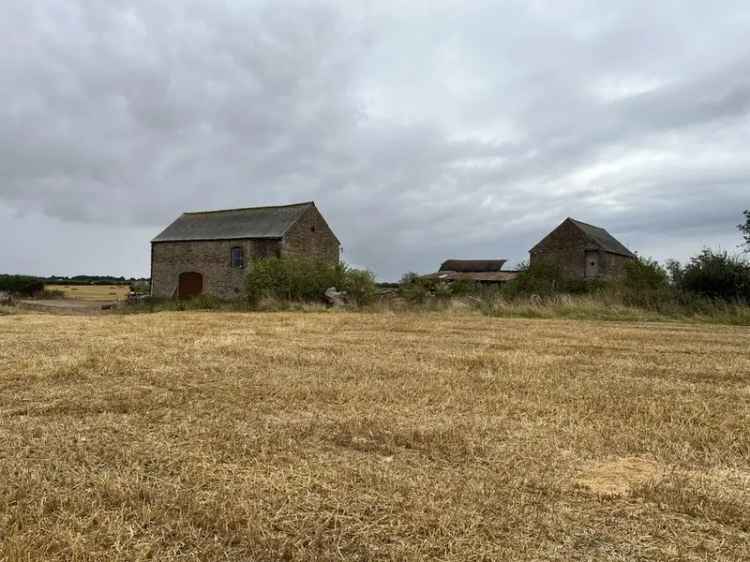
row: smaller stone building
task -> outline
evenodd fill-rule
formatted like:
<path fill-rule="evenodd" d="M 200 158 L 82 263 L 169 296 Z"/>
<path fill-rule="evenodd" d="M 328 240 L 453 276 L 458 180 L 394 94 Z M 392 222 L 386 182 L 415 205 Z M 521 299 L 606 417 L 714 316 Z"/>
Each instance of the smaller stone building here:
<path fill-rule="evenodd" d="M 293 205 L 260 207 L 216 211 L 184 213 L 153 240 L 151 250 L 151 296 L 169 298 L 178 297 L 182 298 L 205 294 L 224 299 L 236 298 L 243 292 L 247 273 L 252 266 L 253 258 L 280 256 L 301 256 L 338 264 L 340 253 L 339 241 L 312 201 Z"/>
<path fill-rule="evenodd" d="M 530 266 L 545 262 L 559 267 L 562 273 L 570 278 L 612 280 L 620 278 L 624 275 L 626 263 L 637 258 L 633 253 L 604 229 L 569 218 L 568 218 L 530 250 Z"/>

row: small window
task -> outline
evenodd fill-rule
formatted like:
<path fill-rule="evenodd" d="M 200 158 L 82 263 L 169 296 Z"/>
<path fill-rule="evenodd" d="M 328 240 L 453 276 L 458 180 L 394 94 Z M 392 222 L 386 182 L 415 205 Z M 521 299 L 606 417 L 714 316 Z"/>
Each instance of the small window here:
<path fill-rule="evenodd" d="M 316 230 L 315 225 L 312 225 L 310 228 L 311 232 L 315 232 Z"/>
<path fill-rule="evenodd" d="M 244 260 L 243 249 L 240 247 L 232 247 L 231 250 L 231 267 L 236 268 L 244 268 Z"/>

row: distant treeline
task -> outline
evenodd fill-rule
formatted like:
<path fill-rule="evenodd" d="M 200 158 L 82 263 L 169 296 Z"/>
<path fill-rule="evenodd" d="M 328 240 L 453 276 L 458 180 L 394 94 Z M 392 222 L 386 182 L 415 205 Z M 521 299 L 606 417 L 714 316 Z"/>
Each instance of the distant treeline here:
<path fill-rule="evenodd" d="M 64 276 L 51 276 L 46 278 L 42 278 L 46 284 L 54 285 L 55 284 L 78 285 L 130 285 L 136 283 L 147 283 L 151 281 L 147 278 L 127 278 L 122 276 L 118 277 L 110 276 L 80 275 L 70 277 Z"/>
<path fill-rule="evenodd" d="M 151 280 L 145 278 L 132 278 L 128 279 L 124 277 L 80 275 L 69 277 L 60 276 L 42 277 L 22 275 L 14 275 L 0 274 L 0 291 L 26 296 L 30 296 L 41 293 L 47 285 L 127 285 L 132 287 L 147 286 Z"/>

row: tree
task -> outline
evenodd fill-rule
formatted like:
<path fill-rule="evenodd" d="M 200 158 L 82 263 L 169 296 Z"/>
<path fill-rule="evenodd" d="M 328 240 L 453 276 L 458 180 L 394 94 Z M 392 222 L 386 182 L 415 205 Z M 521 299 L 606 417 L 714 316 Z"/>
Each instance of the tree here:
<path fill-rule="evenodd" d="M 716 298 L 729 301 L 736 300 L 750 301 L 750 264 L 738 257 L 730 255 L 726 252 L 716 252 L 705 248 L 698 256 L 691 258 L 691 262 L 684 267 L 681 282 L 682 288 L 689 292 L 711 298 Z"/>
<path fill-rule="evenodd" d="M 745 252 L 750 253 L 750 210 L 745 210 L 743 214 L 744 214 L 745 218 L 745 223 L 738 225 L 738 228 L 742 234 L 744 239 Z"/>
<path fill-rule="evenodd" d="M 682 283 L 683 277 L 684 269 L 682 265 L 679 261 L 672 259 L 667 259 L 665 267 L 669 275 L 669 279 L 670 283 L 673 287 L 680 287 Z"/>

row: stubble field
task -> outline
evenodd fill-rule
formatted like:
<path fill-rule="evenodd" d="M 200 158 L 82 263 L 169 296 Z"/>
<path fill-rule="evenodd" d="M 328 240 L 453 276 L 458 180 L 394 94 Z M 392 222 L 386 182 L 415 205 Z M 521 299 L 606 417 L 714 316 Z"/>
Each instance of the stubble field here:
<path fill-rule="evenodd" d="M 500 319 L 446 312 L 433 314 L 276 313 L 260 314 L 198 313 L 86 316 L 27 314 L 0 316 L 0 560 L 750 560 L 750 328 L 712 325 Z"/>
<path fill-rule="evenodd" d="M 101 302 L 107 302 L 125 300 L 130 292 L 129 285 L 70 285 L 56 284 L 54 285 L 46 285 L 44 290 L 53 291 L 58 291 L 62 293 L 64 298 L 84 301 Z"/>

